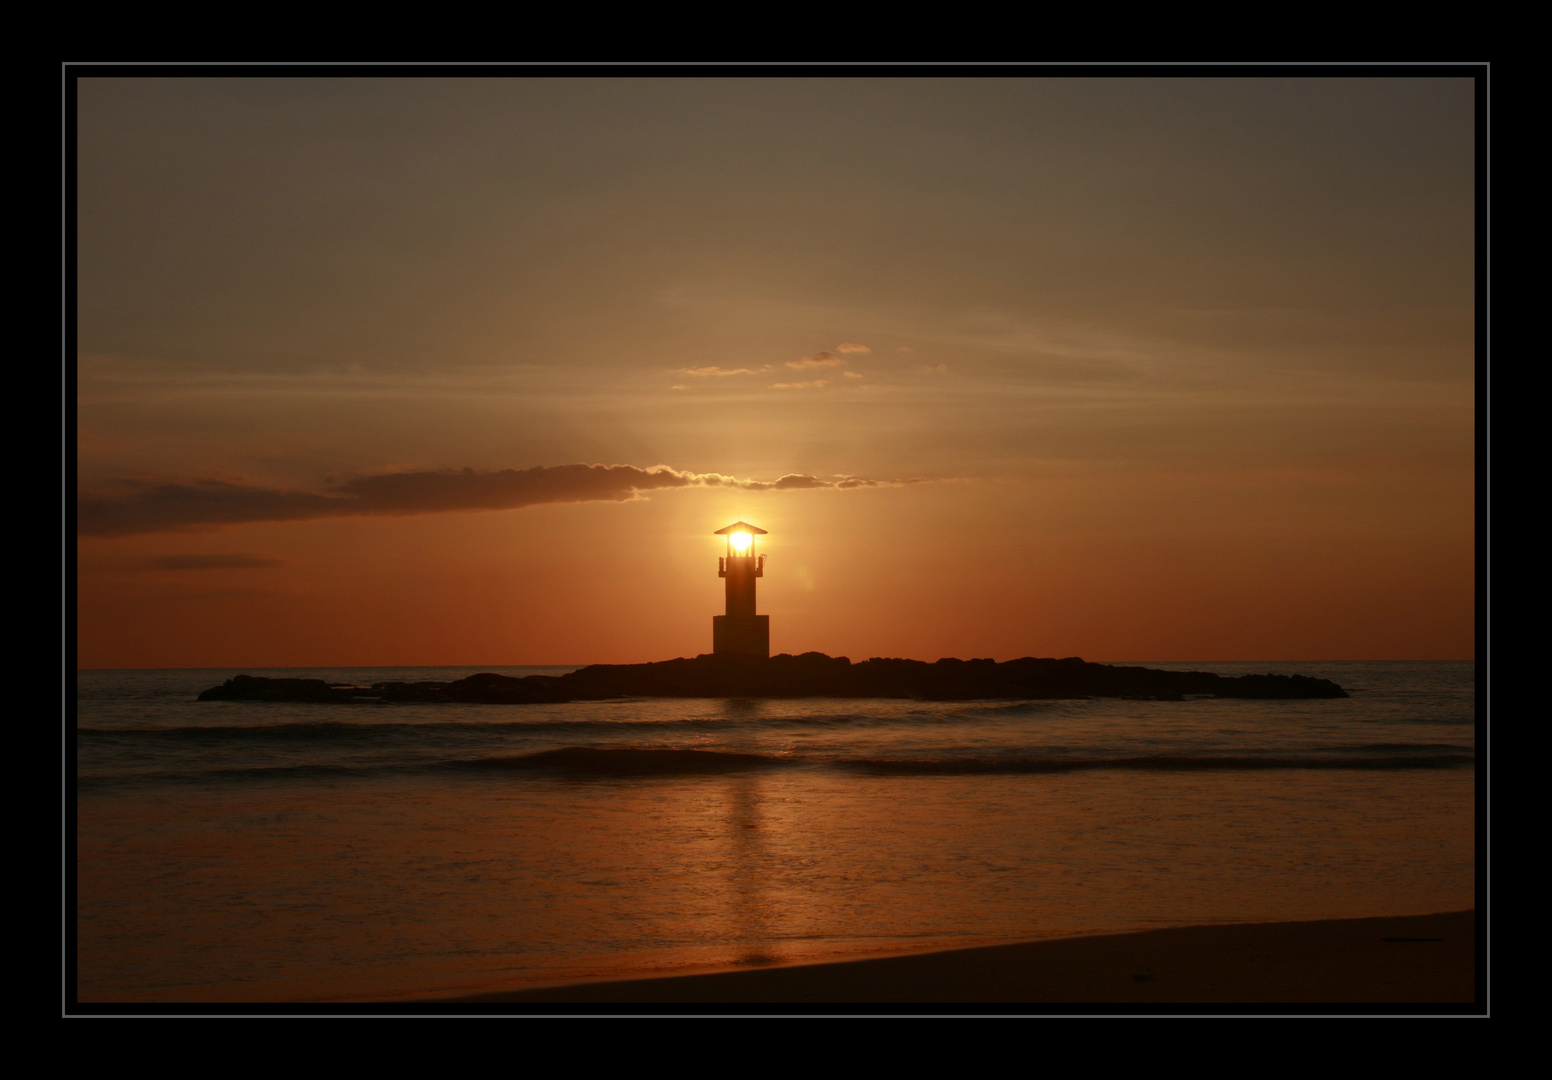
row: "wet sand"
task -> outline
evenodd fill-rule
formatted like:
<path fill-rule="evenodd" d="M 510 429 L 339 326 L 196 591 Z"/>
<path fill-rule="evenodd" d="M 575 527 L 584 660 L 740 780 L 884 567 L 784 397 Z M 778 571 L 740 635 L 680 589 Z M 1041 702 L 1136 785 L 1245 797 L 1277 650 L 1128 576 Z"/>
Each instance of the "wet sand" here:
<path fill-rule="evenodd" d="M 1474 911 L 1419 916 L 1192 927 L 1040 941 L 841 962 L 488 993 L 459 999 L 470 1004 L 577 1003 L 711 1004 L 747 1003 L 880 1004 L 969 1003 L 1135 1004 L 1166 1003 L 1472 1003 L 1475 998 Z"/>

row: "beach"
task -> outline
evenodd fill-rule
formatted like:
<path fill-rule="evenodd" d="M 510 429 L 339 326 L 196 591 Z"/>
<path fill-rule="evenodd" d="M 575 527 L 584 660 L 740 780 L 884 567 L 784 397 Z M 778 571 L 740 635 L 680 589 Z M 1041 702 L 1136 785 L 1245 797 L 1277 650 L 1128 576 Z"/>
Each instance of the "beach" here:
<path fill-rule="evenodd" d="M 1226 675 L 1285 673 L 1333 679 L 1351 698 L 1282 701 L 626 699 L 529 705 L 197 701 L 231 671 L 82 672 L 76 777 L 76 993 L 82 1003 L 328 1003 L 378 1006 L 705 977 L 749 997 L 726 1000 L 891 1001 L 864 977 L 876 969 L 903 1001 L 1454 1000 L 1431 977 L 1385 965 L 1421 963 L 1458 947 L 1458 933 L 1370 933 L 1446 941 L 1279 945 L 1292 958 L 1336 949 L 1342 964 L 1294 979 L 1305 959 L 1258 968 L 1257 978 L 1181 944 L 1187 963 L 1123 956 L 1103 986 L 1019 957 L 1109 948 L 1113 935 L 1270 935 L 1280 923 L 1322 936 L 1343 923 L 1476 907 L 1476 781 L 1471 664 L 1215 664 Z M 266 673 L 359 685 L 467 677 L 468 669 L 322 669 Z"/>
<path fill-rule="evenodd" d="M 636 980 L 598 982 L 473 996 L 459 1000 L 472 1005 L 635 1003 L 649 1005 L 795 1003 L 830 1004 L 1248 1004 L 1379 1004 L 1472 1003 L 1475 999 L 1475 911 L 1416 916 L 1190 927 L 1070 938 L 842 962 Z"/>

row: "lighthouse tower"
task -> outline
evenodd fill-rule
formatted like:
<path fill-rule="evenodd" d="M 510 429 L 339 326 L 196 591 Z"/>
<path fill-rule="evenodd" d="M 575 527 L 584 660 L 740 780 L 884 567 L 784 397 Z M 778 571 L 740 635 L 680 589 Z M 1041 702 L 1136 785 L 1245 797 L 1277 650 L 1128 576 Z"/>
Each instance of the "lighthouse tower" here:
<path fill-rule="evenodd" d="M 713 654 L 718 655 L 735 655 L 769 657 L 769 616 L 756 614 L 756 579 L 763 576 L 764 555 L 756 555 L 754 537 L 767 531 L 739 521 L 713 533 L 727 538 L 727 554 L 719 560 L 719 576 L 726 580 L 726 614 L 713 616 Z"/>

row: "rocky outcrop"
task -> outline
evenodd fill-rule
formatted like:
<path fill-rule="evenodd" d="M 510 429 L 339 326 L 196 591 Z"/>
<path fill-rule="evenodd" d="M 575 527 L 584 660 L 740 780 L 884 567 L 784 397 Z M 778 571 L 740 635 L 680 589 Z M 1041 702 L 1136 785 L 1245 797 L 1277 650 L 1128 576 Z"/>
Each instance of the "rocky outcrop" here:
<path fill-rule="evenodd" d="M 319 679 L 276 679 L 238 675 L 221 685 L 202 692 L 197 699 L 203 701 L 271 701 L 349 703 L 352 699 L 350 694 Z"/>
<path fill-rule="evenodd" d="M 636 665 L 592 665 L 562 676 L 511 677 L 486 672 L 452 682 L 382 682 L 369 687 L 332 686 L 321 680 L 264 678 L 240 675 L 199 695 L 199 700 L 330 702 L 430 702 L 528 704 L 633 697 L 900 698 L 924 700 L 1120 698 L 1179 700 L 1189 695 L 1266 699 L 1342 698 L 1349 695 L 1333 681 L 1305 676 L 1268 674 L 1231 677 L 1205 672 L 1183 672 L 1089 663 L 1075 657 L 1060 659 L 1025 658 L 999 663 L 990 659 L 921 661 L 877 658 L 854 664 L 847 658 L 812 652 L 796 656 L 784 654 L 769 658 L 707 655 Z"/>

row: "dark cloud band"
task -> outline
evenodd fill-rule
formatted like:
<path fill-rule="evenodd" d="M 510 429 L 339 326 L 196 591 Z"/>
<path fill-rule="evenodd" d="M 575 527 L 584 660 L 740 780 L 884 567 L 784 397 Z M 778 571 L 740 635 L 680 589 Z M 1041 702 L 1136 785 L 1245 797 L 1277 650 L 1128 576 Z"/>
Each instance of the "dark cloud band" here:
<path fill-rule="evenodd" d="M 288 491 L 210 479 L 143 485 L 119 498 L 83 497 L 78 501 L 78 533 L 89 536 L 114 536 L 208 528 L 240 523 L 284 521 L 363 515 L 408 515 L 483 510 L 503 510 L 550 503 L 630 500 L 648 491 L 670 488 L 726 486 L 747 490 L 843 489 L 900 483 L 851 477 L 826 478 L 794 473 L 769 482 L 720 475 L 683 472 L 664 466 L 643 469 L 631 465 L 572 465 L 479 472 L 471 469 L 393 473 L 353 477 L 324 492 Z"/>

